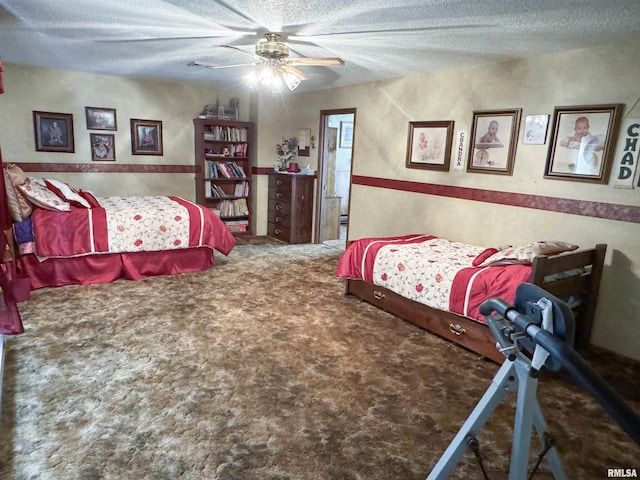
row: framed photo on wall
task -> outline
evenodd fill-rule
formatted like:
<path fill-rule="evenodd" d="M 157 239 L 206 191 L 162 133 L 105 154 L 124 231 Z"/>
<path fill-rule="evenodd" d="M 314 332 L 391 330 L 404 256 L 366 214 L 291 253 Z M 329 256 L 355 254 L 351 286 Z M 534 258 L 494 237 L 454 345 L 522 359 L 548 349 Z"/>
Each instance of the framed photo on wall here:
<path fill-rule="evenodd" d="M 551 139 L 546 162 L 544 178 L 569 180 L 603 184 L 608 182 L 622 107 L 620 104 L 606 104 L 602 105 L 556 107 L 553 116 Z"/>
<path fill-rule="evenodd" d="M 132 155 L 152 155 L 163 156 L 162 126 L 162 121 L 134 119 L 130 119 L 131 131 Z"/>
<path fill-rule="evenodd" d="M 36 151 L 75 153 L 73 126 L 73 115 L 70 114 L 34 111 L 33 112 L 35 147 Z"/>
<path fill-rule="evenodd" d="M 91 155 L 93 161 L 115 161 L 115 134 L 102 134 L 90 133 Z"/>
<path fill-rule="evenodd" d="M 521 109 L 510 109 L 506 110 L 473 111 L 473 116 L 467 165 L 467 171 L 470 172 L 512 175 L 519 129 Z"/>
<path fill-rule="evenodd" d="M 300 128 L 298 136 L 298 156 L 303 156 L 308 157 L 310 156 L 311 134 L 311 128 Z"/>
<path fill-rule="evenodd" d="M 409 122 L 406 163 L 406 168 L 426 169 L 448 171 L 450 166 L 450 161 L 453 135 L 454 121 L 423 121 L 419 122 Z"/>
<path fill-rule="evenodd" d="M 525 118 L 525 125 L 523 139 L 523 144 L 542 145 L 546 144 L 546 138 L 548 129 L 549 115 L 545 114 L 539 114 L 535 115 L 527 115 Z"/>
<path fill-rule="evenodd" d="M 93 107 L 85 107 L 87 129 L 94 130 L 110 130 L 114 131 L 117 130 L 116 109 Z"/>

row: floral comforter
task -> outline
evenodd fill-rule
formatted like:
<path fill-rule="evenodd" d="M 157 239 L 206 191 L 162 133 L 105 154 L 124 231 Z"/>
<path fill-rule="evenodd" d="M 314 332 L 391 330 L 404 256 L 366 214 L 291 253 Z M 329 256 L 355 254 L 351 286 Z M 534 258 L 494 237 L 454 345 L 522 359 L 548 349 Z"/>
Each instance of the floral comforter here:
<path fill-rule="evenodd" d="M 33 228 L 35 237 L 36 253 L 39 257 L 59 258 L 106 253 L 115 253 L 168 250 L 201 247 L 209 247 L 227 255 L 235 245 L 235 239 L 225 224 L 209 209 L 178 197 L 162 196 L 136 197 L 100 197 L 100 206 L 88 209 L 72 207 L 70 212 L 56 212 L 37 208 L 33 214 Z"/>
<path fill-rule="evenodd" d="M 395 237 L 361 239 L 352 243 L 341 257 L 337 270 L 338 277 L 363 280 L 388 289 L 404 297 L 437 309 L 450 311 L 482 322 L 486 321 L 479 311 L 480 304 L 490 297 L 499 297 L 512 304 L 515 299 L 515 290 L 518 285 L 529 280 L 531 265 L 508 265 L 479 268 L 473 266 L 473 262 L 486 248 L 457 242 L 422 234 Z"/>

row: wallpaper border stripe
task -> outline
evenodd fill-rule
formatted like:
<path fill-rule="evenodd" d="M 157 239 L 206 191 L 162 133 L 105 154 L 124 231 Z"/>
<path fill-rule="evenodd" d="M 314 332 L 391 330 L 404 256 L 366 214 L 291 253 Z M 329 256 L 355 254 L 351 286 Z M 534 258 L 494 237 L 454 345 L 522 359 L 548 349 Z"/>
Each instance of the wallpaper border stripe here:
<path fill-rule="evenodd" d="M 15 162 L 24 172 L 55 172 L 78 173 L 178 173 L 195 173 L 195 165 L 184 165 L 136 164 L 132 164 L 112 163 L 108 164 L 100 163 L 93 164 L 83 163 L 21 163 Z"/>
<path fill-rule="evenodd" d="M 640 223 L 640 207 L 608 203 L 561 198 L 463 187 L 382 178 L 356 175 L 352 175 L 352 184 L 357 185 L 388 189 L 447 197 L 467 200 L 563 213 L 635 223 Z"/>

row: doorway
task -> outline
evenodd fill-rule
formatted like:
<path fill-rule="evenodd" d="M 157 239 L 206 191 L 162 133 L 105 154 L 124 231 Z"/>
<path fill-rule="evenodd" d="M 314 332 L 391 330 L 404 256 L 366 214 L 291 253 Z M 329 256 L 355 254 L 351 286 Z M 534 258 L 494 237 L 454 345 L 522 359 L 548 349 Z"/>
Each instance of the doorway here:
<path fill-rule="evenodd" d="M 351 182 L 351 178 L 356 108 L 325 110 L 320 111 L 320 123 L 318 173 L 318 193 L 316 207 L 315 243 L 325 243 L 345 249 L 349 219 L 349 201 Z"/>

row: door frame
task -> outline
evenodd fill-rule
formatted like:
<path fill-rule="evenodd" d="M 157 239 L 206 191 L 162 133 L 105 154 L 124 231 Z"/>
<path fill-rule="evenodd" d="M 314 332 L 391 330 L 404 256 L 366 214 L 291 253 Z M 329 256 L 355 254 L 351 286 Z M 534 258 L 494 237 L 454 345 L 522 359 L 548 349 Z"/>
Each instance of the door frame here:
<path fill-rule="evenodd" d="M 325 156 L 326 133 L 327 117 L 334 115 L 353 114 L 353 138 L 355 141 L 356 126 L 356 107 L 351 108 L 347 108 L 323 110 L 320 111 L 319 142 L 317 182 L 318 188 L 317 190 L 314 232 L 314 243 L 320 243 L 321 234 L 320 230 L 322 226 L 324 202 L 325 197 L 324 192 L 326 187 L 325 182 L 326 175 L 325 174 L 326 165 Z M 355 142 L 351 146 L 352 151 L 351 154 L 352 158 L 349 175 L 349 198 L 348 205 L 347 236 L 348 232 L 351 200 L 351 194 L 354 151 Z"/>

